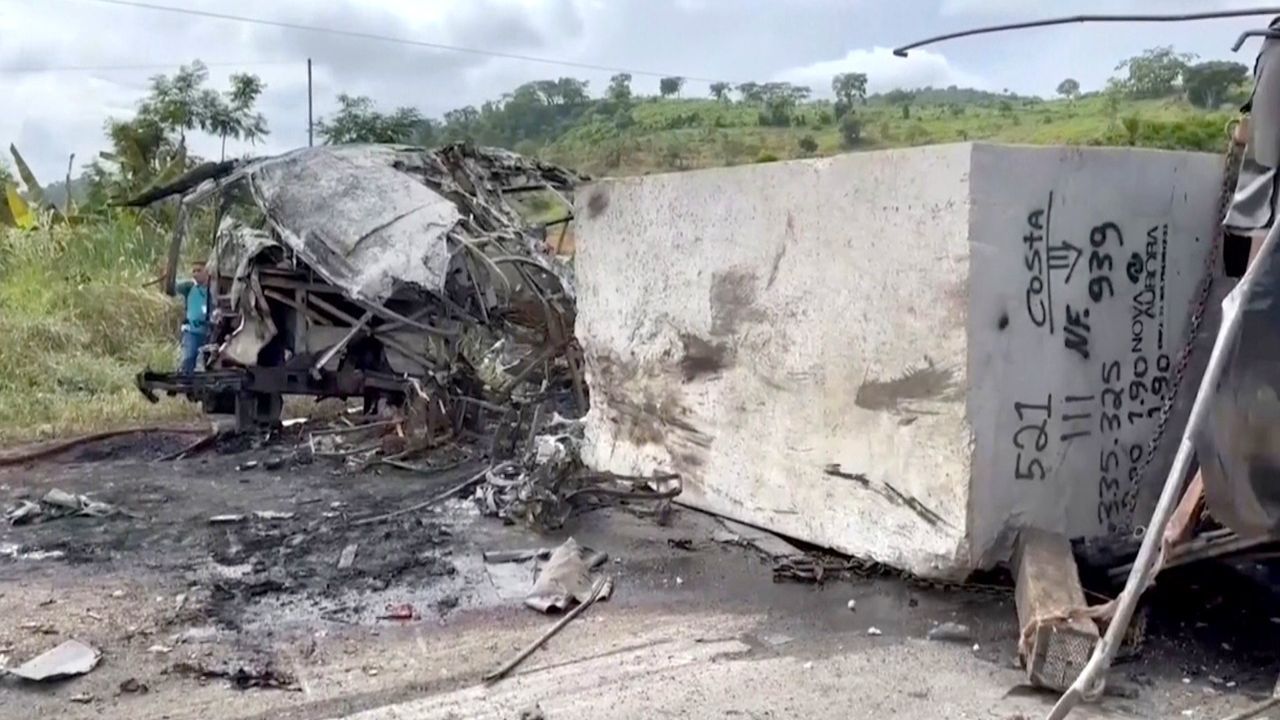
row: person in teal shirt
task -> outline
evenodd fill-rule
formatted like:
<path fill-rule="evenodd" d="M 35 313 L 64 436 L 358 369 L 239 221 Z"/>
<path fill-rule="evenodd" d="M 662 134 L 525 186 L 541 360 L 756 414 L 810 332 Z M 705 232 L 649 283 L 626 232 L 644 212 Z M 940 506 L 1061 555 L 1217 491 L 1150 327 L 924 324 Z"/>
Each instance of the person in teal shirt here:
<path fill-rule="evenodd" d="M 209 329 L 209 276 L 204 262 L 193 263 L 192 278 L 178 281 L 174 287 L 174 296 L 183 298 L 185 302 L 185 312 L 182 330 L 180 372 L 189 374 L 195 372 L 199 350 L 204 344 L 207 338 Z"/>

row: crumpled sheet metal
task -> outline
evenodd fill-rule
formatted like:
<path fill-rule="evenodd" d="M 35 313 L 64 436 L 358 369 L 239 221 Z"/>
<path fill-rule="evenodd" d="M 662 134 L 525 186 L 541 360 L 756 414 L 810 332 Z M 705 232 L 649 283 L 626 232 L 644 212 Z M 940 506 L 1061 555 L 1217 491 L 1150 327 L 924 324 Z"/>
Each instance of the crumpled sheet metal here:
<path fill-rule="evenodd" d="M 306 148 L 253 164 L 246 173 L 253 195 L 280 236 L 310 266 L 329 282 L 364 300 L 377 303 L 388 297 L 400 283 L 411 283 L 432 292 L 442 293 L 450 262 L 450 249 L 443 239 L 461 217 L 458 206 L 395 166 L 401 156 L 393 146 L 356 145 L 324 148 Z"/>
<path fill-rule="evenodd" d="M 1210 401 L 1210 412 L 1194 440 L 1203 474 L 1208 507 L 1213 517 L 1243 537 L 1280 536 L 1280 361 L 1280 257 L 1274 252 L 1256 258 L 1250 271 L 1254 275 L 1247 296 L 1241 298 L 1239 288 L 1224 301 L 1224 313 L 1242 312 L 1241 326 L 1233 346 L 1228 349 L 1227 368 Z"/>
<path fill-rule="evenodd" d="M 260 351 L 278 332 L 272 319 L 254 266 L 259 256 L 280 246 L 265 231 L 245 226 L 233 217 L 227 217 L 220 223 L 216 244 L 208 265 L 212 274 L 232 277 L 230 299 L 232 309 L 241 315 L 241 322 L 218 351 L 222 357 L 240 365 L 251 365 L 256 363 Z"/>
<path fill-rule="evenodd" d="M 554 610 L 566 610 L 574 604 L 585 602 L 590 598 L 595 580 L 591 575 L 591 569 L 598 566 L 608 558 L 602 553 L 593 552 L 578 543 L 571 537 L 556 549 L 541 570 L 530 592 L 525 599 L 526 606 L 544 613 Z M 612 586 L 606 586 L 598 600 L 606 600 Z"/>
<path fill-rule="evenodd" d="M 76 495 L 53 487 L 37 502 L 22 500 L 5 513 L 5 519 L 12 525 L 19 525 L 50 520 L 68 516 L 106 517 L 117 513 L 128 514 L 119 508 L 104 502 L 91 499 L 83 495 Z"/>
<path fill-rule="evenodd" d="M 85 674 L 94 669 L 102 658 L 99 650 L 75 639 L 71 639 L 7 672 L 11 675 L 34 682 L 48 681 Z"/>

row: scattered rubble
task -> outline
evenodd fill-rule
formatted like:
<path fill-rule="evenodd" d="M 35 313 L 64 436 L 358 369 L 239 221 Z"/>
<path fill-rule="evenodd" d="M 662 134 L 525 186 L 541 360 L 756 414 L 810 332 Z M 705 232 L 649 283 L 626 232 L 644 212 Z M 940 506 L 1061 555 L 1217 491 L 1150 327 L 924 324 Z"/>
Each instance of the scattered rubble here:
<path fill-rule="evenodd" d="M 412 604 L 406 603 L 400 604 L 391 604 L 387 605 L 383 614 L 379 615 L 379 619 L 388 620 L 413 620 L 418 618 L 417 612 Z"/>
<path fill-rule="evenodd" d="M 725 518 L 719 518 L 720 522 L 725 528 L 721 531 L 717 531 L 713 536 L 714 541 L 723 543 L 750 546 L 769 557 L 777 559 L 804 554 L 801 550 L 776 534 Z"/>
<path fill-rule="evenodd" d="M 260 658 L 245 659 L 233 659 L 213 664 L 207 664 L 202 660 L 194 660 L 175 663 L 168 669 L 171 673 L 208 680 L 213 679 L 223 679 L 229 681 L 231 687 L 240 690 L 256 688 L 301 691 L 295 676 L 276 667 L 272 660 Z"/>
<path fill-rule="evenodd" d="M 575 618 L 596 602 L 610 595 L 612 590 L 613 582 L 611 577 L 605 576 L 595 580 L 591 587 L 588 595 L 578 605 L 568 612 L 554 625 L 541 636 L 501 667 L 483 677 L 486 682 L 495 682 L 503 678 L 552 637 L 559 632 Z"/>
<path fill-rule="evenodd" d="M 339 570 L 349 569 L 353 565 L 358 547 L 358 543 L 352 543 L 345 546 L 340 554 L 337 566 Z"/>
<path fill-rule="evenodd" d="M 246 517 L 242 514 L 226 514 L 209 517 L 209 524 L 229 524 L 242 522 Z"/>
<path fill-rule="evenodd" d="M 570 537 L 553 552 L 541 571 L 525 601 L 527 606 L 545 613 L 555 610 L 566 610 L 575 602 L 582 603 L 595 596 L 602 600 L 608 597 L 607 589 L 602 595 L 590 575 L 591 570 L 607 562 L 607 555 L 583 547 Z"/>
<path fill-rule="evenodd" d="M 8 671 L 11 675 L 30 681 L 38 682 L 54 680 L 86 674 L 94 669 L 101 659 L 101 653 L 95 648 L 77 640 L 68 640 L 54 648 L 41 654 L 21 665 Z"/>
<path fill-rule="evenodd" d="M 43 522 L 64 517 L 78 516 L 93 517 L 106 517 L 124 511 L 109 504 L 91 499 L 83 495 L 74 495 L 55 488 L 48 491 L 39 502 L 21 500 L 6 512 L 5 517 L 11 525 L 19 525 L 37 522 Z"/>
<path fill-rule="evenodd" d="M 553 551 L 547 548 L 535 548 L 531 549 L 504 551 L 486 551 L 481 554 L 485 563 L 498 564 L 529 561 L 534 559 L 545 560 L 550 557 Z"/>
<path fill-rule="evenodd" d="M 935 641 L 966 643 L 972 642 L 973 638 L 972 632 L 968 626 L 960 623 L 952 622 L 945 622 L 931 628 L 927 634 L 927 639 Z"/>

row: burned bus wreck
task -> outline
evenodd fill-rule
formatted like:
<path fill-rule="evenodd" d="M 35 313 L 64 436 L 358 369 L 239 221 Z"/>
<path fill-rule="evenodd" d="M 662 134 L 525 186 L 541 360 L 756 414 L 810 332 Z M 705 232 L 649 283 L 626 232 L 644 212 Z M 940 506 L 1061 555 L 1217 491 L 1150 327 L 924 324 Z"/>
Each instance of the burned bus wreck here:
<path fill-rule="evenodd" d="M 383 399 L 399 405 L 409 398 L 428 429 L 460 425 L 468 415 L 495 408 L 526 392 L 563 392 L 582 406 L 586 397 L 573 338 L 574 294 L 571 269 L 546 247 L 547 225 L 529 223 L 522 217 L 518 197 L 533 192 L 564 204 L 567 223 L 572 191 L 579 178 L 569 171 L 498 149 L 453 145 L 434 150 L 384 145 L 303 148 L 277 157 L 205 165 L 132 203 L 140 206 L 177 196 L 180 210 L 164 282 L 172 288 L 178 259 L 198 209 L 212 210 L 215 230 L 210 257 L 211 332 L 201 355 L 203 371 L 190 374 L 144 371 L 137 386 L 153 401 L 162 393 L 186 395 L 212 413 L 234 413 L 241 430 L 278 421 L 284 396 L 365 397 L 367 411 Z"/>

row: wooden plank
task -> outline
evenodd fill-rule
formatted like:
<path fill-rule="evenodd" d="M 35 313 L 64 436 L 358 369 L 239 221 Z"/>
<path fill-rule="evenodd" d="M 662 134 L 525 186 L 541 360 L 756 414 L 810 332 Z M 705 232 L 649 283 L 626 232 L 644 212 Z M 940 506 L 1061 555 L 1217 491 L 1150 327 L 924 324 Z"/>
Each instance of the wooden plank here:
<path fill-rule="evenodd" d="M 1205 489 L 1202 473 L 1198 471 L 1185 491 L 1165 531 L 1163 540 L 1166 553 L 1173 547 L 1185 542 L 1190 538 L 1203 510 L 1205 501 Z"/>
<path fill-rule="evenodd" d="M 1015 597 L 1020 630 L 1019 650 L 1031 684 L 1060 691 L 1068 689 L 1086 664 L 1099 637 L 1099 632 L 1094 622 L 1079 615 L 1087 606 L 1070 542 L 1061 534 L 1026 527 L 1020 532 L 1015 561 L 1016 592 Z"/>

